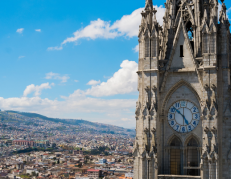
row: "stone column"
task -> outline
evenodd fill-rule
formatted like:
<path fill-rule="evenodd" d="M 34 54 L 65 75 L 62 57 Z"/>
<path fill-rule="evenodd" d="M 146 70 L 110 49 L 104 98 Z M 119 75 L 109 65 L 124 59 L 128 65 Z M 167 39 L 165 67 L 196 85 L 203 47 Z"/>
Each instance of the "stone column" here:
<path fill-rule="evenodd" d="M 212 163 L 211 159 L 209 161 L 208 159 L 208 164 L 209 170 L 208 168 L 209 172 L 209 179 L 212 179 Z"/>

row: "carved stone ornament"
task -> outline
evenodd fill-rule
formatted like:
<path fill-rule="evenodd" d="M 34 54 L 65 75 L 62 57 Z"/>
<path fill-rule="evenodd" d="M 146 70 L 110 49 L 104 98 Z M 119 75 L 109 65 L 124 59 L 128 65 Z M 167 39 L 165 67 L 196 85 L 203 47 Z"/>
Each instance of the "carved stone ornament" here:
<path fill-rule="evenodd" d="M 209 89 L 209 88 L 208 84 L 205 84 L 204 87 L 207 92 Z"/>
<path fill-rule="evenodd" d="M 150 108 L 149 101 L 149 89 L 147 86 L 145 89 L 145 96 L 143 104 L 143 114 L 145 111 L 146 108 L 147 110 L 147 112 Z"/>
<path fill-rule="evenodd" d="M 207 159 L 211 161 L 209 162 L 216 161 L 218 158 L 218 149 L 217 134 L 217 130 L 214 126 L 211 130 L 207 127 L 205 127 L 204 131 L 206 135 L 205 136 L 203 139 L 205 140 L 204 145 L 205 146 L 203 150 L 204 150 L 202 157 Z"/>
<path fill-rule="evenodd" d="M 157 98 L 156 94 L 157 88 L 158 87 L 154 86 L 152 88 L 152 96 L 151 103 L 150 112 L 154 114 L 152 115 L 155 115 L 157 111 Z"/>
<path fill-rule="evenodd" d="M 152 138 L 151 145 L 151 149 L 155 154 L 157 152 L 156 139 L 156 130 L 154 127 L 151 131 L 152 133 Z"/>
<path fill-rule="evenodd" d="M 143 139 L 143 147 L 144 151 L 147 151 L 148 147 L 148 134 L 149 130 L 146 128 L 145 127 L 143 134 L 144 138 Z"/>
<path fill-rule="evenodd" d="M 218 110 L 217 99 L 216 91 L 216 87 L 213 83 L 212 88 L 212 93 L 211 100 L 212 104 L 216 109 L 217 110 Z"/>
<path fill-rule="evenodd" d="M 199 67 L 202 67 L 203 65 L 203 61 L 200 61 L 199 63 Z"/>
<path fill-rule="evenodd" d="M 202 120 L 206 119 L 207 112 L 207 108 L 205 107 L 207 107 L 206 102 L 205 103 L 202 99 L 201 102 L 201 118 Z"/>
<path fill-rule="evenodd" d="M 209 128 L 206 126 L 204 129 L 205 135 L 204 140 L 205 140 L 204 144 L 204 148 L 203 151 L 204 149 L 204 154 L 202 155 L 208 155 L 210 153 L 211 149 L 211 143 L 210 138 L 212 137 L 209 136 L 209 132 L 210 132 Z"/>
<path fill-rule="evenodd" d="M 202 119 L 206 119 L 213 120 L 217 118 L 218 112 L 218 106 L 217 97 L 217 93 L 216 89 L 217 89 L 216 85 L 212 84 L 211 87 L 211 88 L 207 85 L 209 84 L 205 84 L 204 87 L 207 93 L 207 95 L 205 101 L 206 102 L 202 101 L 201 100 L 201 105 Z"/>
<path fill-rule="evenodd" d="M 139 101 L 137 102 L 136 103 L 136 111 L 135 112 L 137 118 L 140 114 L 140 111 L 141 105 Z"/>
<path fill-rule="evenodd" d="M 209 128 L 207 126 L 204 128 L 204 132 L 207 134 L 209 132 Z"/>

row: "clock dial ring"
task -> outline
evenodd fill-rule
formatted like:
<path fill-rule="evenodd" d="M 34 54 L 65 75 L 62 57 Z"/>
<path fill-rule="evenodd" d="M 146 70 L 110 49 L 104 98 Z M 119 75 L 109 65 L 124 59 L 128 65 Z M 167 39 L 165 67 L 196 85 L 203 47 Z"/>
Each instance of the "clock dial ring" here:
<path fill-rule="evenodd" d="M 200 113 L 198 108 L 196 104 L 188 100 L 180 100 L 175 102 L 170 106 L 170 107 L 168 111 L 168 118 L 167 116 L 168 123 L 173 130 L 180 133 L 187 133 L 192 131 L 198 126 L 200 119 Z"/>

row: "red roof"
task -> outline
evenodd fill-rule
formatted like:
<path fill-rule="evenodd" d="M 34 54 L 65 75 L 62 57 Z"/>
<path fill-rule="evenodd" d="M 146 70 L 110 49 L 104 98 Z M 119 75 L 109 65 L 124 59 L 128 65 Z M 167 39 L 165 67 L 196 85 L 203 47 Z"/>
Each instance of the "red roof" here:
<path fill-rule="evenodd" d="M 90 172 L 99 172 L 101 170 L 92 169 L 90 169 L 86 171 Z"/>

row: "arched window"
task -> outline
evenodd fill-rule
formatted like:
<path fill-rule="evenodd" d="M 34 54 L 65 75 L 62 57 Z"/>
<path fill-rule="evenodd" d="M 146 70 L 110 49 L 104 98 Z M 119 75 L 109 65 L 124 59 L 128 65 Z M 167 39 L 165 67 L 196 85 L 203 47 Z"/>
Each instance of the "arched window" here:
<path fill-rule="evenodd" d="M 187 175 L 199 176 L 200 174 L 199 166 L 200 158 L 199 147 L 198 143 L 195 138 L 191 138 L 187 144 L 186 155 L 186 165 L 188 166 L 184 167 L 187 171 Z"/>
<path fill-rule="evenodd" d="M 216 53 L 216 37 L 215 33 L 211 33 L 210 36 L 210 53 Z"/>
<path fill-rule="evenodd" d="M 203 35 L 203 53 L 208 53 L 208 35 L 209 34 L 205 33 Z"/>
<path fill-rule="evenodd" d="M 151 50 L 152 57 L 154 57 L 158 56 L 157 53 L 157 40 L 155 37 L 153 40 L 152 38 L 151 44 L 152 52 Z"/>
<path fill-rule="evenodd" d="M 139 56 L 140 60 L 142 58 L 144 58 L 144 44 L 143 46 L 144 43 L 142 39 L 139 43 Z"/>
<path fill-rule="evenodd" d="M 181 173 L 181 166 L 182 168 L 181 161 L 181 151 L 180 146 L 181 148 L 182 144 L 179 138 L 176 137 L 171 141 L 170 146 L 170 174 L 173 175 L 180 175 Z"/>
<path fill-rule="evenodd" d="M 149 57 L 150 55 L 150 41 L 147 37 L 145 40 L 145 57 Z"/>
<path fill-rule="evenodd" d="M 191 46 L 194 52 L 194 32 L 192 27 L 192 23 L 189 21 L 188 23 L 187 21 L 186 28 L 190 42 Z"/>

